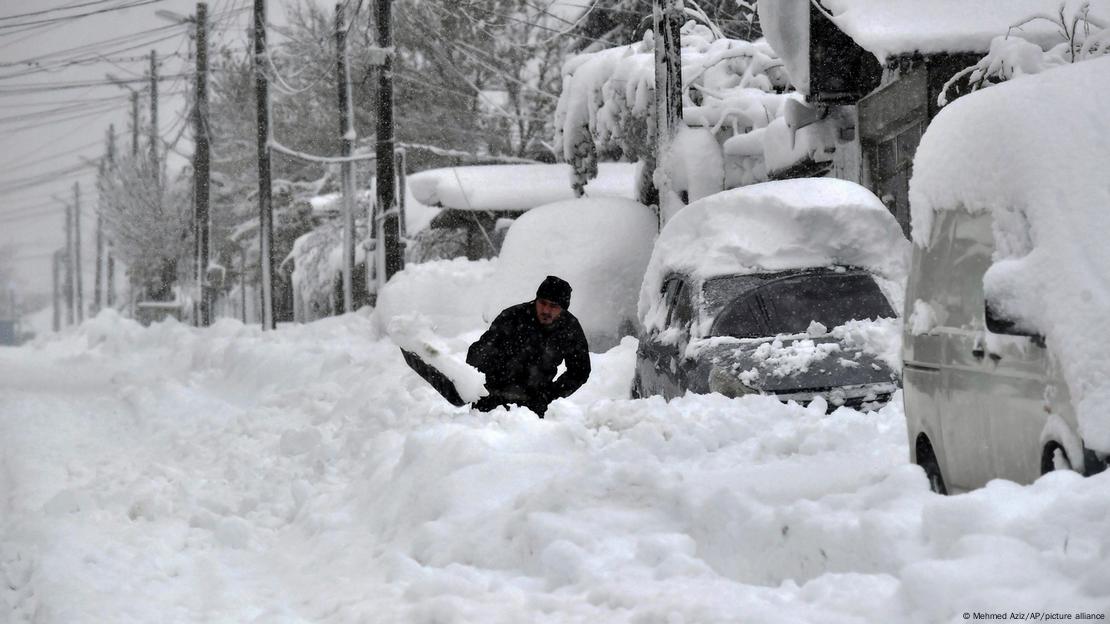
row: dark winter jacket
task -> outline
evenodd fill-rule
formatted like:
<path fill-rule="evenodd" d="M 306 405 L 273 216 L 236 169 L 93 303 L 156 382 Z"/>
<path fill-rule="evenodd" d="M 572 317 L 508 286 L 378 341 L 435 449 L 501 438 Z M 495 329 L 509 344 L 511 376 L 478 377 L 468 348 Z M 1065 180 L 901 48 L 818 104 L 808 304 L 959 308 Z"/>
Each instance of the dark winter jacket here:
<path fill-rule="evenodd" d="M 586 338 L 579 322 L 569 311 L 564 310 L 556 321 L 547 327 L 542 326 L 536 317 L 534 300 L 506 308 L 501 312 L 488 329 L 468 350 L 466 362 L 486 374 L 486 387 L 491 395 L 475 406 L 481 409 L 491 409 L 497 405 L 512 403 L 528 406 L 542 416 L 551 401 L 571 394 L 586 382 L 591 370 Z M 566 371 L 556 379 L 558 365 L 565 362 Z"/>

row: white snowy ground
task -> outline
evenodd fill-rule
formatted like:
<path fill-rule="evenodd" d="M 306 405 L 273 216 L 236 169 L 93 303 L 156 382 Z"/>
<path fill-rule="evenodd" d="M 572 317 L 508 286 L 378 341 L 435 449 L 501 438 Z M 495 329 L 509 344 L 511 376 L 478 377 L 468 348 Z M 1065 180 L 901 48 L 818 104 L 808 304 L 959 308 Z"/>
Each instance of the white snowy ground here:
<path fill-rule="evenodd" d="M 404 622 L 419 623 L 626 622 L 639 624 L 713 622 L 964 622 L 964 613 L 1042 612 L 1106 614 L 1110 600 L 1110 473 L 1087 479 L 1068 473 L 1055 473 L 1026 488 L 999 481 L 971 494 L 947 497 L 931 495 L 921 470 L 909 465 L 900 404 L 868 414 L 842 409 L 830 415 L 764 398 L 689 397 L 673 401 L 625 399 L 636 345 L 630 340 L 594 359 L 595 374 L 579 394 L 553 405 L 545 421 L 522 409 L 481 414 L 448 405 L 405 367 L 398 351 L 365 315 L 350 315 L 268 333 L 225 319 L 205 332 L 173 323 L 145 328 L 106 312 L 80 328 L 18 349 L 0 349 L 0 622 Z M 460 353 L 477 329 L 446 341 Z"/>

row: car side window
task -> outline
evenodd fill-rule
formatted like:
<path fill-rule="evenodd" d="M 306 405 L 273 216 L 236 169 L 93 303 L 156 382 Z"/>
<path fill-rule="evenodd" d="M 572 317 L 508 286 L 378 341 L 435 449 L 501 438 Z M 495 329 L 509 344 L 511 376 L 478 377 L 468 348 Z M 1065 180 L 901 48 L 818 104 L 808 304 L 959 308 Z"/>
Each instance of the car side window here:
<path fill-rule="evenodd" d="M 674 314 L 675 302 L 682 284 L 681 280 L 677 278 L 672 278 L 666 281 L 662 289 L 662 301 L 665 312 L 665 318 L 664 327 L 670 327 L 672 318 Z"/>
<path fill-rule="evenodd" d="M 692 290 L 689 284 L 679 280 L 679 285 L 668 324 L 669 327 L 685 328 L 689 326 L 693 319 L 694 315 L 694 307 Z"/>

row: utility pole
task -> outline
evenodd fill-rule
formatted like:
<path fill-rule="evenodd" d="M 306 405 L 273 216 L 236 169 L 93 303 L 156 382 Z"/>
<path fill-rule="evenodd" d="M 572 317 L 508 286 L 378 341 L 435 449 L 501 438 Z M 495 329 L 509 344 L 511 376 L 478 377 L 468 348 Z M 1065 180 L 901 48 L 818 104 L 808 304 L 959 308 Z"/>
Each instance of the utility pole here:
<path fill-rule="evenodd" d="M 64 256 L 60 250 L 56 250 L 52 256 L 52 264 L 53 286 L 52 292 L 53 310 L 53 331 L 58 332 L 61 328 L 61 289 L 61 269 Z"/>
<path fill-rule="evenodd" d="M 65 234 L 66 237 L 65 258 L 65 282 L 64 286 L 66 309 L 66 326 L 73 325 L 75 321 L 74 298 L 74 264 L 73 241 L 73 206 L 66 204 L 66 211 Z"/>
<path fill-rule="evenodd" d="M 211 320 L 211 291 L 207 283 L 207 269 L 209 261 L 209 240 L 210 228 L 209 205 L 210 179 L 210 159 L 208 122 L 206 21 L 207 5 L 203 2 L 198 2 L 196 16 L 196 65 L 194 119 L 194 186 L 197 251 L 196 265 L 196 278 L 199 285 L 201 298 L 198 322 L 200 327 L 207 327 Z"/>
<path fill-rule="evenodd" d="M 407 236 L 406 222 L 406 207 L 405 203 L 406 187 L 406 174 L 407 158 L 405 149 L 402 148 L 395 151 L 396 159 L 395 167 L 396 169 L 397 183 L 396 198 L 397 196 L 399 234 L 402 239 Z"/>
<path fill-rule="evenodd" d="M 240 265 L 239 269 L 240 281 L 240 302 L 241 320 L 245 325 L 247 321 L 247 299 L 246 292 L 247 288 L 246 275 L 246 248 L 239 246 Z"/>
<path fill-rule="evenodd" d="M 350 79 L 347 60 L 347 32 L 344 22 L 343 3 L 336 3 L 336 29 L 337 75 L 341 154 L 345 158 L 351 157 L 357 136 L 354 126 L 352 105 L 350 97 Z M 344 312 L 348 313 L 353 311 L 353 278 L 355 259 L 355 212 L 356 208 L 353 163 L 347 159 L 341 165 L 341 179 L 344 207 L 343 260 L 343 275 L 342 279 Z"/>
<path fill-rule="evenodd" d="M 139 142 L 139 94 L 136 90 L 131 90 L 131 106 L 132 110 L 131 114 L 132 122 L 131 128 L 132 136 L 132 148 L 131 153 L 132 157 L 138 156 Z"/>
<path fill-rule="evenodd" d="M 74 245 L 75 269 L 76 291 L 76 305 L 77 323 L 83 322 L 84 318 L 83 297 L 83 278 L 81 244 L 81 231 L 80 218 L 81 212 L 79 183 L 74 182 Z"/>
<path fill-rule="evenodd" d="M 114 260 L 111 242 L 105 239 L 105 262 L 106 266 L 105 305 L 111 309 L 114 305 L 115 301 L 114 290 L 115 286 L 114 279 Z M 111 125 L 109 131 L 108 156 L 108 168 L 114 168 L 115 150 L 116 152 L 114 125 Z M 98 231 L 102 224 L 102 218 L 98 218 Z M 137 95 L 133 93 L 133 101 L 137 103 Z M 135 113 L 137 117 L 137 108 L 135 108 Z"/>
<path fill-rule="evenodd" d="M 399 234 L 399 222 L 395 194 L 393 104 L 393 46 L 391 22 L 391 0 L 376 0 L 375 15 L 377 34 L 377 46 L 385 52 L 378 68 L 376 159 L 376 200 L 378 224 L 380 235 L 377 239 L 384 249 L 384 267 L 377 267 L 380 276 L 379 285 L 383 284 L 397 272 L 403 269 L 403 256 Z"/>
<path fill-rule="evenodd" d="M 156 51 L 151 49 L 150 56 L 150 88 L 151 92 L 150 109 L 150 125 L 149 130 L 150 152 L 150 157 L 156 179 L 159 175 L 158 158 L 158 85 L 157 62 Z M 161 203 L 159 197 L 159 208 Z"/>
<path fill-rule="evenodd" d="M 105 198 L 101 197 L 98 203 L 95 239 L 96 247 L 96 255 L 93 308 L 93 314 L 98 313 L 104 304 L 104 279 L 103 272 L 105 245 L 103 230 L 102 204 Z M 99 167 L 102 175 L 114 162 L 114 125 L 109 125 L 105 159 Z"/>
<path fill-rule="evenodd" d="M 107 246 L 106 269 L 107 284 L 106 301 L 106 307 L 113 308 L 116 302 L 115 291 L 115 259 L 112 250 L 112 246 L 109 240 Z"/>
<path fill-rule="evenodd" d="M 685 16 L 682 0 L 654 0 L 653 11 L 655 70 L 655 139 L 654 143 L 655 169 L 664 168 L 654 179 L 663 182 L 658 189 L 659 228 L 683 206 L 672 189 L 666 160 L 671 151 L 672 143 L 683 118 L 682 100 L 681 49 L 680 32 Z"/>
<path fill-rule="evenodd" d="M 276 329 L 272 291 L 272 278 L 274 261 L 272 247 L 273 226 L 272 217 L 272 198 L 270 160 L 270 104 L 264 62 L 266 52 L 266 0 L 254 0 L 254 64 L 257 119 L 257 133 L 259 184 L 260 266 L 261 282 L 261 317 L 263 330 Z"/>

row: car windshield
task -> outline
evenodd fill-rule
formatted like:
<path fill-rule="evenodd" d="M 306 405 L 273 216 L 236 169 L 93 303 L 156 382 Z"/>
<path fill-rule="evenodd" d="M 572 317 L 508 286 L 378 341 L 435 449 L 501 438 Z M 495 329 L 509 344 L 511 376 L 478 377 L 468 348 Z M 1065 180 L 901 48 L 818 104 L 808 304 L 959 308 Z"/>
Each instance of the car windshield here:
<path fill-rule="evenodd" d="M 831 329 L 852 320 L 867 319 L 895 316 L 890 304 L 870 275 L 860 272 L 826 272 L 801 274 L 775 279 L 747 292 L 742 293 L 726 305 L 713 325 L 711 335 L 744 338 L 756 338 L 781 334 L 805 333 L 814 320 Z"/>

